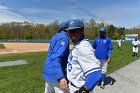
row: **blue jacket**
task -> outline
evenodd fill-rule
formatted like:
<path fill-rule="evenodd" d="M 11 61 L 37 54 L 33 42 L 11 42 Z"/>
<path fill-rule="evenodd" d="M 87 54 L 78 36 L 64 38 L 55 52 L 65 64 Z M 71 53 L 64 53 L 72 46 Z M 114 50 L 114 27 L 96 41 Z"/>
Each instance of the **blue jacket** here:
<path fill-rule="evenodd" d="M 100 38 L 100 36 L 98 37 L 94 40 L 94 42 L 92 46 L 95 50 L 95 57 L 96 55 L 97 59 L 102 60 L 107 60 L 108 58 L 108 54 L 109 50 L 112 50 L 113 48 L 113 46 L 110 38 L 106 36 L 105 38 Z"/>
<path fill-rule="evenodd" d="M 66 71 L 67 60 L 69 53 L 69 39 L 67 33 L 63 31 L 61 31 L 61 32 L 53 36 L 52 41 L 51 39 L 50 46 L 48 52 L 48 57 L 47 55 L 46 61 L 44 67 L 44 76 L 45 80 L 53 82 L 58 82 L 59 80 L 60 79 L 64 77 L 65 77 Z"/>

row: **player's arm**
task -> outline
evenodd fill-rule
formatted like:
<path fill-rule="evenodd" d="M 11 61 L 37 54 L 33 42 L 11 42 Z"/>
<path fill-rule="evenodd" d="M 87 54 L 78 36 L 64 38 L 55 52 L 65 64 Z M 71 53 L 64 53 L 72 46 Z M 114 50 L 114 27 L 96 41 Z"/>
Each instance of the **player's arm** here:
<path fill-rule="evenodd" d="M 138 41 L 138 46 L 140 46 L 140 41 Z"/>
<path fill-rule="evenodd" d="M 52 58 L 53 59 L 58 60 L 60 60 L 55 63 L 56 67 L 57 65 L 57 69 L 56 69 L 58 74 L 57 75 L 57 76 L 59 83 L 61 89 L 66 90 L 67 88 L 67 81 L 65 76 L 62 70 L 62 66 L 61 68 L 62 64 L 61 66 L 62 62 L 61 64 L 62 61 L 60 61 L 64 59 L 61 59 L 62 57 L 65 53 L 65 52 L 69 52 L 70 51 L 66 51 L 66 50 L 69 45 L 69 44 L 68 40 L 62 39 L 59 41 L 58 42 L 56 45 L 57 46 L 56 50 L 56 54 L 55 52 L 52 56 L 51 54 Z"/>
<path fill-rule="evenodd" d="M 93 72 L 88 75 L 84 85 L 78 90 L 74 93 L 89 93 L 92 89 L 93 91 L 93 89 L 95 86 L 97 82 L 97 80 L 98 82 L 101 77 L 101 74 L 98 70 L 97 72 Z M 94 78 L 93 79 L 93 77 L 94 77 Z"/>
<path fill-rule="evenodd" d="M 107 62 L 110 63 L 111 62 L 112 54 L 112 50 L 109 50 L 108 53 L 108 58 Z"/>
<path fill-rule="evenodd" d="M 109 38 L 108 48 L 109 46 L 108 54 L 108 58 L 107 62 L 110 63 L 111 61 L 112 55 L 113 45 L 110 39 Z"/>
<path fill-rule="evenodd" d="M 55 47 L 55 53 L 52 53 L 51 56 L 51 60 L 53 60 L 64 55 L 66 51 L 67 47 L 68 45 L 69 47 L 69 41 L 65 39 L 60 39 L 55 45 L 56 49 Z"/>
<path fill-rule="evenodd" d="M 54 62 L 55 66 L 57 66 L 56 70 L 57 68 L 57 73 L 60 73 L 56 75 L 58 76 L 57 77 L 60 81 L 60 79 L 65 77 L 63 71 L 62 70 L 61 63 L 62 61 L 60 60 L 63 60 L 62 57 L 65 53 L 67 48 L 69 45 L 69 44 L 68 40 L 64 39 L 60 39 L 62 40 L 59 40 L 55 46 L 55 53 L 53 53 L 50 55 L 51 57 L 52 62 L 54 60 L 56 60 L 55 64 Z M 67 50 L 67 52 L 68 52 L 68 51 Z"/>

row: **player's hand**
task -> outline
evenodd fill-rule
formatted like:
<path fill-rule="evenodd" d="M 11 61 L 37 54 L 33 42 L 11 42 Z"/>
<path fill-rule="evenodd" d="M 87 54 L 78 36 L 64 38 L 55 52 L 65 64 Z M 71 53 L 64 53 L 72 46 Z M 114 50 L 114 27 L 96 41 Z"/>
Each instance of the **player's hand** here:
<path fill-rule="evenodd" d="M 110 63 L 111 62 L 111 58 L 108 58 L 107 62 Z"/>
<path fill-rule="evenodd" d="M 67 84 L 67 80 L 65 78 L 61 78 L 63 79 L 60 79 L 60 83 L 58 84 L 60 84 L 60 88 L 63 90 L 67 90 L 68 85 Z"/>

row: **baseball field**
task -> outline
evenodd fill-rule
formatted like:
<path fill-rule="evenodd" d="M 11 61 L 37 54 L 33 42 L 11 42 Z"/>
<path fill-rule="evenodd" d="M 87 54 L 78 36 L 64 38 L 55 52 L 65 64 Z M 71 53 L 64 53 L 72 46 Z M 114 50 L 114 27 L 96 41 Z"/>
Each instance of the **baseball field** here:
<path fill-rule="evenodd" d="M 29 63 L 25 65 L 4 67 L 0 67 L 0 93 L 43 93 L 44 89 L 44 84 L 45 82 L 42 76 L 44 62 L 47 55 L 47 51 L 43 52 L 37 52 L 19 53 L 1 54 L 0 55 L 0 62 L 10 61 L 14 60 L 18 60 L 23 59 L 27 61 Z M 122 43 L 122 49 L 121 51 L 117 49 L 117 43 L 113 43 L 114 47 L 113 52 L 113 56 L 112 61 L 109 65 L 108 70 L 108 74 L 114 72 L 114 71 L 123 67 L 140 58 L 140 54 L 139 53 L 139 57 L 133 57 L 132 54 L 132 47 L 131 43 Z"/>

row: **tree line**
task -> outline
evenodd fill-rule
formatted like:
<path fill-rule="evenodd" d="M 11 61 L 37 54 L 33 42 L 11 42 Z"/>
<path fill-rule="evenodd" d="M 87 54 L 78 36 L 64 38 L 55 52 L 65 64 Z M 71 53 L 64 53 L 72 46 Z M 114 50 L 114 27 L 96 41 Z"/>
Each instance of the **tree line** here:
<path fill-rule="evenodd" d="M 18 22 L 4 23 L 0 25 L 0 40 L 6 39 L 6 40 L 10 39 L 17 40 L 34 40 L 36 39 L 43 40 L 45 39 L 50 40 L 54 34 L 58 33 L 59 29 L 59 21 L 57 20 L 51 23 L 46 25 L 44 24 L 34 24 L 26 21 L 24 22 Z M 88 22 L 87 22 L 83 20 L 85 25 L 85 34 L 88 39 L 92 40 L 96 38 L 99 34 L 99 30 L 100 28 L 105 26 L 107 30 L 107 36 L 108 36 L 112 39 L 116 39 L 120 38 L 124 39 L 126 34 L 137 34 L 135 33 L 139 34 L 139 39 L 140 37 L 140 29 L 139 27 L 135 27 L 130 29 L 127 29 L 123 27 L 116 27 L 112 24 L 108 24 L 104 25 L 103 23 L 95 23 L 97 22 L 93 19 L 92 19 Z"/>

